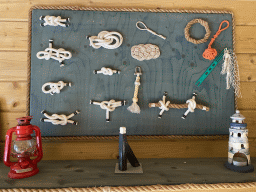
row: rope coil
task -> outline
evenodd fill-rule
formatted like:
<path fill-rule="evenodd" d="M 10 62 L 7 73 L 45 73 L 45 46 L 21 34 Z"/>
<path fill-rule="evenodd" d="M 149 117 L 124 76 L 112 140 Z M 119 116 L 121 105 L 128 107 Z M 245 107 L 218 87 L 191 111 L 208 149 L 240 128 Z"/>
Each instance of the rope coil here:
<path fill-rule="evenodd" d="M 69 119 L 76 115 L 80 113 L 81 112 L 77 111 L 67 116 L 63 114 L 57 115 L 59 114 L 52 114 L 51 116 L 49 115 L 43 110 L 41 113 L 47 118 L 49 119 L 46 119 L 42 118 L 41 121 L 44 122 L 49 122 L 53 124 L 54 125 L 67 125 L 67 123 L 70 123 L 74 125 L 77 125 L 78 123 L 72 120 Z"/>
<path fill-rule="evenodd" d="M 98 48 L 103 47 L 107 49 L 115 49 L 122 45 L 123 39 L 123 38 L 121 34 L 117 32 L 114 32 L 102 31 L 97 35 L 99 36 L 92 36 L 88 37 L 90 42 L 90 46 L 91 46 L 96 49 L 100 49 Z"/>
<path fill-rule="evenodd" d="M 139 60 L 140 61 L 154 59 L 158 58 L 160 55 L 160 51 L 158 46 L 150 44 L 138 44 L 140 45 L 136 45 L 131 48 L 131 56 L 135 59 Z"/>
<path fill-rule="evenodd" d="M 116 73 L 119 74 L 121 73 L 121 71 L 110 69 L 112 68 L 108 68 L 102 67 L 101 70 L 96 71 L 95 69 L 93 72 L 95 74 L 100 74 L 107 75 L 111 76 Z"/>
<path fill-rule="evenodd" d="M 101 108 L 102 109 L 106 110 L 106 122 L 109 122 L 110 120 L 109 113 L 114 111 L 117 107 L 123 106 L 125 105 L 125 101 L 116 101 L 112 99 L 113 100 L 107 101 L 98 102 L 90 100 L 90 104 L 99 105 Z"/>
<path fill-rule="evenodd" d="M 140 112 L 140 108 L 138 104 L 137 105 L 138 99 L 138 94 L 140 83 L 140 75 L 142 75 L 141 69 L 140 67 L 136 67 L 135 70 L 134 76 L 135 75 L 136 75 L 136 79 L 134 84 L 135 84 L 134 96 L 132 100 L 133 102 L 133 104 L 126 109 L 130 111 L 130 112 L 139 114 Z"/>
<path fill-rule="evenodd" d="M 60 89 L 61 90 L 65 87 L 63 86 L 67 86 L 67 85 L 71 87 L 71 83 L 64 83 L 63 81 L 59 81 L 58 83 L 49 82 L 44 84 L 42 87 L 42 89 L 43 93 L 48 94 L 48 93 L 52 95 L 55 93 L 59 94 L 60 93 Z M 51 88 L 48 90 L 46 90 L 47 85 L 48 86 Z"/>
<path fill-rule="evenodd" d="M 67 51 L 66 51 L 62 48 L 56 49 L 52 48 L 52 44 L 53 40 L 49 40 L 49 48 L 47 48 L 43 51 L 39 51 L 36 56 L 37 56 L 38 59 L 42 59 L 49 60 L 51 58 L 55 60 L 59 61 L 60 65 L 60 67 L 64 66 L 65 65 L 61 62 L 64 61 L 66 59 L 70 59 L 72 56 L 71 52 Z"/>
<path fill-rule="evenodd" d="M 211 32 L 209 27 L 208 22 L 205 21 L 201 19 L 193 19 L 195 20 L 191 20 L 186 26 L 184 30 L 184 32 L 186 40 L 194 44 L 198 44 L 205 43 L 208 39 L 210 36 Z M 190 37 L 189 30 L 192 25 L 196 23 L 199 23 L 200 24 L 205 28 L 206 32 L 206 33 L 203 39 L 197 40 L 194 39 Z"/>
<path fill-rule="evenodd" d="M 68 19 L 63 19 L 59 16 L 55 17 L 56 16 L 52 16 L 46 15 L 48 16 L 42 16 L 38 19 L 45 21 L 45 23 L 42 23 L 41 26 L 56 26 L 67 27 L 70 25 L 66 23 L 62 23 L 62 22 L 66 22 L 70 21 L 69 17 Z"/>
<path fill-rule="evenodd" d="M 204 51 L 203 56 L 205 59 L 212 60 L 217 56 L 217 52 L 216 49 L 212 48 L 211 46 L 215 40 L 220 34 L 220 33 L 225 30 L 229 27 L 229 22 L 227 20 L 223 20 L 225 21 L 222 21 L 220 25 L 218 30 L 211 40 L 209 44 L 207 49 Z M 224 23 L 228 24 L 227 25 L 226 27 L 222 29 L 223 22 Z"/>

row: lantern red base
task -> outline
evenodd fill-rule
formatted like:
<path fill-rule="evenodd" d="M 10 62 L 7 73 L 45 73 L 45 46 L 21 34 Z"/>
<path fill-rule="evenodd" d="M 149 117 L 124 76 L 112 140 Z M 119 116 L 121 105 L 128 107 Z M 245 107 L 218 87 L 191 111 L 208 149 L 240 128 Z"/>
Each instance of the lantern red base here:
<path fill-rule="evenodd" d="M 22 168 L 17 169 L 18 166 L 19 168 L 19 163 L 16 164 L 10 167 L 11 169 L 9 173 L 8 172 L 8 177 L 14 179 L 20 179 L 30 177 L 37 174 L 39 172 L 39 168 L 38 170 L 37 165 L 31 166 L 29 166 L 29 167 L 25 169 L 20 169 Z"/>

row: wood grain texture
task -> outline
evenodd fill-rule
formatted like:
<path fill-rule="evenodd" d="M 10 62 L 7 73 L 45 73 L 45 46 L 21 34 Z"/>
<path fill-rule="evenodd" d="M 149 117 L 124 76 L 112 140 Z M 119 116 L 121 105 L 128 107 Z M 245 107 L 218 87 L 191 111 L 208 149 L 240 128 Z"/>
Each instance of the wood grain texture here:
<path fill-rule="evenodd" d="M 26 106 L 26 102 L 27 88 L 27 83 L 25 82 L 14 81 L 12 82 L 0 82 L 0 93 L 1 91 L 0 98 L 0 107 L 1 111 L 16 111 L 18 112 L 25 111 Z"/>
<path fill-rule="evenodd" d="M 202 9 L 226 10 L 233 11 L 236 18 L 236 25 L 256 25 L 256 19 L 254 7 L 256 6 L 256 1 L 247 1 L 241 0 L 237 1 L 229 0 L 222 1 L 220 0 L 216 1 L 206 0 L 202 3 L 200 0 L 186 1 L 173 0 L 169 1 L 163 0 L 155 1 L 147 0 L 149 1 L 137 0 L 132 0 L 123 2 L 118 0 L 105 1 L 103 0 L 83 0 L 85 1 L 77 0 L 70 1 L 68 0 L 55 0 L 57 1 L 46 0 L 42 1 L 38 0 L 28 1 L 30 0 L 23 0 L 19 1 L 15 0 L 11 1 L 1 0 L 0 7 L 0 20 L 5 21 L 28 21 L 28 11 L 31 6 L 36 5 L 53 5 L 57 6 L 64 5 L 68 5 L 96 7 L 104 7 L 111 8 L 115 7 L 120 8 L 148 8 L 154 9 L 158 8 L 167 9 L 195 9 L 204 10 Z"/>
<path fill-rule="evenodd" d="M 237 54 L 238 62 L 239 66 L 240 80 L 244 82 L 255 82 L 256 80 L 256 54 Z"/>
<path fill-rule="evenodd" d="M 256 84 L 253 82 L 242 82 L 241 85 L 242 98 L 239 98 L 238 101 L 238 108 L 242 110 L 248 109 L 251 110 L 255 110 L 256 108 Z"/>
<path fill-rule="evenodd" d="M 0 74 L 0 81 L 26 81 L 27 79 L 27 52 L 0 52 L 0 69 L 1 67 Z"/>
<path fill-rule="evenodd" d="M 9 168 L 0 163 L 0 184 L 1 188 L 28 188 L 33 189 L 46 187 L 51 188 L 87 187 L 122 186 L 145 186 L 144 191 L 149 191 L 145 185 L 174 185 L 190 183 L 198 184 L 196 183 L 213 184 L 223 182 L 223 183 L 246 182 L 256 182 L 255 173 L 248 173 L 244 174 L 233 172 L 225 168 L 223 164 L 227 161 L 227 158 L 210 158 L 188 159 L 177 159 L 139 159 L 143 169 L 143 174 L 114 174 L 114 168 L 118 160 L 97 160 L 63 161 L 41 161 L 38 165 L 40 172 L 36 175 L 32 177 L 18 180 L 10 179 L 7 176 Z M 252 158 L 253 166 L 256 166 L 256 158 Z M 243 188 L 244 191 L 249 192 L 251 188 Z M 205 191 L 216 192 L 212 188 Z M 185 191 L 180 188 L 175 188 L 179 191 Z M 92 191 L 100 191 L 94 188 L 93 187 Z M 111 191 L 117 191 L 113 187 Z M 132 188 L 136 191 L 141 191 L 135 188 Z M 204 191 L 206 190 L 198 189 L 197 191 Z M 217 192 L 223 192 L 219 188 Z M 236 188 L 235 192 L 240 192 Z M 75 191 L 83 191 L 78 189 Z M 157 190 L 153 190 L 152 191 L 157 192 Z M 51 189 L 46 191 L 52 191 Z M 124 188 L 122 191 L 126 191 Z"/>

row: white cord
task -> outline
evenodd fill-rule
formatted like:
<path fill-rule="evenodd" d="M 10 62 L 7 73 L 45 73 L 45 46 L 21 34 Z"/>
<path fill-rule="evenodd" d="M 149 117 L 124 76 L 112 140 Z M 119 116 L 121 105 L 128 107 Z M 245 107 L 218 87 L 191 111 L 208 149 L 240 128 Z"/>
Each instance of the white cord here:
<path fill-rule="evenodd" d="M 162 105 L 158 108 L 162 110 L 160 112 L 158 118 L 162 118 L 161 117 L 164 111 L 169 111 L 168 105 L 170 104 L 170 101 L 167 101 L 166 103 L 166 95 L 163 95 L 163 101 L 160 100 L 159 103 Z"/>
<path fill-rule="evenodd" d="M 167 38 L 162 35 L 158 34 L 147 27 L 143 22 L 139 21 L 136 23 L 136 27 L 140 30 L 145 30 L 153 34 L 154 35 L 155 35 L 165 40 Z M 144 27 L 146 28 L 142 28 L 138 26 L 139 23 L 143 25 L 143 27 Z"/>
<path fill-rule="evenodd" d="M 194 112 L 194 110 L 196 107 L 195 95 L 194 97 L 193 95 L 192 99 L 187 100 L 186 103 L 188 103 L 188 109 L 184 114 L 182 118 L 185 119 L 189 112 Z"/>
<path fill-rule="evenodd" d="M 93 36 L 89 37 L 90 45 L 91 46 L 96 49 L 100 49 L 98 48 L 103 47 L 107 49 L 115 49 L 122 45 L 123 39 L 123 38 L 121 34 L 117 32 L 114 32 L 102 31 L 97 35 L 99 36 Z"/>
<path fill-rule="evenodd" d="M 119 107 L 123 105 L 125 105 L 125 100 L 124 102 L 120 101 L 111 100 L 109 101 L 104 101 L 100 102 L 90 101 L 90 104 L 99 105 L 101 108 L 102 109 L 106 110 L 106 121 L 109 122 L 110 120 L 109 116 L 109 112 L 111 112 L 115 110 L 115 108 Z"/>
<path fill-rule="evenodd" d="M 107 75 L 111 76 L 115 73 L 121 74 L 120 73 L 120 71 L 114 70 L 113 70 L 110 68 L 108 68 L 102 67 L 101 70 L 98 71 L 94 70 L 94 74 L 101 74 L 102 72 L 103 75 Z"/>
<path fill-rule="evenodd" d="M 62 23 L 62 22 L 66 22 L 70 20 L 68 19 L 61 19 L 61 17 L 60 16 L 54 17 L 56 16 L 52 16 L 46 15 L 48 16 L 42 16 L 38 19 L 42 20 L 42 19 L 46 22 L 41 25 L 45 26 L 49 25 L 50 26 L 58 26 L 58 25 L 63 27 L 67 27 L 68 25 L 66 23 Z"/>
<path fill-rule="evenodd" d="M 59 94 L 61 89 L 65 88 L 63 87 L 69 85 L 71 88 L 71 83 L 64 83 L 63 81 L 59 81 L 58 83 L 49 82 L 44 84 L 42 87 L 42 91 L 46 94 L 50 93 L 52 95 L 55 93 Z M 47 85 L 48 86 L 51 88 L 48 90 L 46 90 Z"/>
<path fill-rule="evenodd" d="M 46 118 L 49 118 L 47 119 L 41 119 L 41 121 L 45 122 L 49 122 L 53 124 L 54 125 L 67 125 L 67 123 L 69 123 L 77 125 L 77 122 L 76 122 L 72 120 L 68 120 L 72 117 L 80 113 L 78 112 L 80 111 L 76 111 L 76 112 L 71 114 L 68 116 L 67 116 L 63 114 L 60 115 L 56 114 L 52 114 L 51 116 L 49 115 L 44 111 L 40 112 L 43 113 Z"/>
<path fill-rule="evenodd" d="M 36 56 L 37 56 L 38 59 L 42 59 L 49 60 L 51 58 L 55 60 L 59 61 L 60 64 L 63 60 L 68 59 L 70 59 L 72 56 L 71 52 L 67 51 L 66 52 L 63 48 L 57 49 L 52 48 L 52 40 L 48 40 L 50 41 L 49 44 L 49 48 L 47 48 L 43 51 L 38 52 Z M 59 66 L 64 66 L 64 64 L 62 64 Z"/>

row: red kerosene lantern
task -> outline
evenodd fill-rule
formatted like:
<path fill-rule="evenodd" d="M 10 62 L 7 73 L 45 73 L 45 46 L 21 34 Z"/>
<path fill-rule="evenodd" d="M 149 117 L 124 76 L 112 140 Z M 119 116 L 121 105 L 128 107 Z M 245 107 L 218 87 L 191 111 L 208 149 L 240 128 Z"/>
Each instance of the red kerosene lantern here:
<path fill-rule="evenodd" d="M 43 155 L 42 148 L 41 133 L 39 127 L 30 124 L 32 116 L 25 117 L 17 118 L 18 122 L 17 126 L 9 129 L 6 134 L 6 138 L 4 156 L 4 164 L 11 169 L 8 175 L 8 177 L 15 179 L 19 179 L 29 177 L 35 175 L 40 171 L 37 167 L 37 163 L 42 159 Z M 16 162 L 11 162 L 10 157 L 11 155 L 19 160 Z M 12 144 L 12 134 L 15 133 L 17 137 Z M 36 137 L 36 141 L 31 137 L 35 130 Z M 29 158 L 34 156 L 38 156 L 34 159 Z"/>

